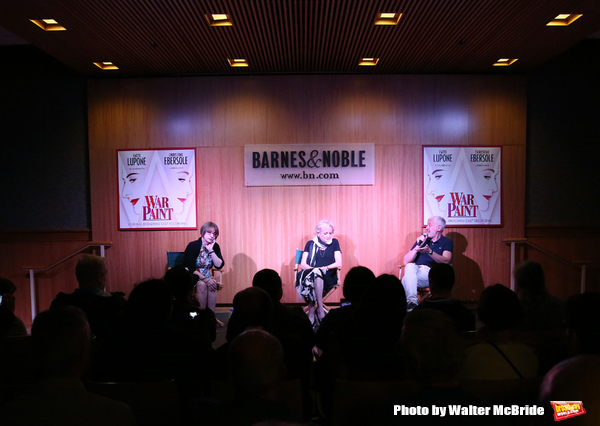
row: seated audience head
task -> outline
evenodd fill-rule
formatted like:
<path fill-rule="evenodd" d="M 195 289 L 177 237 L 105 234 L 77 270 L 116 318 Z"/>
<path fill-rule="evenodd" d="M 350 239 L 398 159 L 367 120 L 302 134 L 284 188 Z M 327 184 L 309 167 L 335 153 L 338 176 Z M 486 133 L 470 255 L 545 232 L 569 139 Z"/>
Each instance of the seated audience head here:
<path fill-rule="evenodd" d="M 464 352 L 464 346 L 462 337 L 453 320 L 441 311 L 429 309 L 415 309 L 406 315 L 402 332 L 401 340 L 402 346 L 411 366 L 408 372 L 414 374 L 416 379 L 429 383 L 454 382 L 463 360 Z"/>
<path fill-rule="evenodd" d="M 538 402 L 540 406 L 545 408 L 545 416 L 537 424 L 555 425 L 556 422 L 553 417 L 554 411 L 551 407 L 551 401 L 564 402 L 580 402 L 587 413 L 575 417 L 569 418 L 565 423 L 569 425 L 586 425 L 595 426 L 600 424 L 600 355 L 580 355 L 565 360 L 557 364 L 545 375 L 540 388 L 540 393 Z"/>
<path fill-rule="evenodd" d="M 435 297 L 438 293 L 441 295 L 449 296 L 455 284 L 455 274 L 454 269 L 450 264 L 440 263 L 436 263 L 432 265 L 428 275 L 431 294 Z"/>
<path fill-rule="evenodd" d="M 523 261 L 516 265 L 514 273 L 517 294 L 518 292 L 521 297 L 534 296 L 543 294 L 546 292 L 545 279 L 545 275 L 542 267 L 540 263 L 533 261 Z"/>
<path fill-rule="evenodd" d="M 0 305 L 6 308 L 12 312 L 14 312 L 15 306 L 15 299 L 14 294 L 16 291 L 16 286 L 11 280 L 4 278 L 0 278 L 0 296 L 2 296 L 2 300 Z"/>
<path fill-rule="evenodd" d="M 399 278 L 390 274 L 382 274 L 374 280 L 364 296 L 363 301 L 366 304 L 374 308 L 385 306 L 397 311 L 406 312 L 406 294 Z"/>
<path fill-rule="evenodd" d="M 172 313 L 173 303 L 173 296 L 164 280 L 156 279 L 150 279 L 136 285 L 131 292 L 127 302 L 126 317 L 130 323 L 136 323 L 141 324 L 147 327 L 164 324 L 170 319 Z"/>
<path fill-rule="evenodd" d="M 16 287 L 14 283 L 10 280 L 5 278 L 0 278 L 0 295 L 3 295 L 12 294 L 16 291 Z"/>
<path fill-rule="evenodd" d="M 81 377 L 87 368 L 89 363 L 91 333 L 89 325 L 84 312 L 79 308 L 72 306 L 62 306 L 38 314 L 34 320 L 31 333 L 34 353 L 38 360 L 40 368 L 40 372 L 43 377 Z"/>
<path fill-rule="evenodd" d="M 192 274 L 182 265 L 177 265 L 167 271 L 164 277 L 165 282 L 171 291 L 176 301 L 182 301 L 191 296 L 192 292 L 194 289 L 195 285 Z"/>
<path fill-rule="evenodd" d="M 349 270 L 345 277 L 343 285 L 343 292 L 344 298 L 353 303 L 357 303 L 361 301 L 364 295 L 375 279 L 376 278 L 373 272 L 369 269 L 363 266 L 356 266 Z"/>
<path fill-rule="evenodd" d="M 233 312 L 228 323 L 226 337 L 229 342 L 248 328 L 265 328 L 272 319 L 273 305 L 270 295 L 262 289 L 257 287 L 250 287 L 236 293 L 233 300 Z"/>
<path fill-rule="evenodd" d="M 400 334 L 403 320 L 406 314 L 406 297 L 405 290 L 397 276 L 386 274 L 382 274 L 375 279 L 369 287 L 363 297 L 360 307 L 364 317 L 363 321 L 366 325 L 372 321 L 376 321 L 380 323 L 377 332 L 387 333 L 391 335 Z"/>
<path fill-rule="evenodd" d="M 81 289 L 91 289 L 89 288 L 104 290 L 105 286 L 107 271 L 105 262 L 105 258 L 90 254 L 86 254 L 81 257 L 77 263 L 75 270 L 76 278 Z"/>
<path fill-rule="evenodd" d="M 243 396 L 255 398 L 269 398 L 275 390 L 276 385 L 286 379 L 286 368 L 284 362 L 284 352 L 281 344 L 275 337 L 263 330 L 251 329 L 240 334 L 231 342 L 228 352 L 228 361 L 230 378 L 239 396 Z"/>
<path fill-rule="evenodd" d="M 479 302 L 478 314 L 480 319 L 490 331 L 495 332 L 513 329 L 521 322 L 523 314 L 520 302 L 516 293 L 503 285 L 499 284 L 495 284 L 486 288 L 481 294 Z"/>
<path fill-rule="evenodd" d="M 255 274 L 252 282 L 252 286 L 260 288 L 267 292 L 270 296 L 273 303 L 278 303 L 283 295 L 282 284 L 281 278 L 277 272 L 271 269 L 262 269 Z"/>
<path fill-rule="evenodd" d="M 595 354 L 600 355 L 600 293 L 588 292 L 571 296 L 566 302 L 565 307 L 567 322 L 567 332 L 570 351 L 575 354 Z"/>

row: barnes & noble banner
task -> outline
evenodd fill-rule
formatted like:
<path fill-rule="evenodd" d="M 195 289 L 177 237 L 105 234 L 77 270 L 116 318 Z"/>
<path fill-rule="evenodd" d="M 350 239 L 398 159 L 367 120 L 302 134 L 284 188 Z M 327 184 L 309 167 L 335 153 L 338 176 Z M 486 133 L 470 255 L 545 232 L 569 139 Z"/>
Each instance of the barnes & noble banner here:
<path fill-rule="evenodd" d="M 119 197 L 119 230 L 193 229 L 197 229 L 196 207 L 195 156 L 195 149 L 158 149 L 154 150 L 117 150 Z"/>
<path fill-rule="evenodd" d="M 374 185 L 374 144 L 323 144 L 307 145 L 292 144 L 288 145 L 244 145 L 245 186 L 283 186 L 306 185 Z"/>

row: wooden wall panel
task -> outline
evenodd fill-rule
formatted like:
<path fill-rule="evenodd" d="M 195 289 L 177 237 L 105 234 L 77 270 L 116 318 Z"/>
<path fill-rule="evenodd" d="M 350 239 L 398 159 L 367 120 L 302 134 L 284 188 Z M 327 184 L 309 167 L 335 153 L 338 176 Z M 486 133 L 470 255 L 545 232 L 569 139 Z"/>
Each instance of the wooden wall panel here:
<path fill-rule="evenodd" d="M 503 145 L 504 224 L 503 228 L 451 228 L 446 232 L 453 233 L 461 252 L 456 254 L 455 266 L 460 279 L 456 295 L 467 300 L 476 298 L 483 287 L 497 282 L 509 284 L 509 251 L 501 239 L 524 235 L 525 85 L 521 77 L 475 76 L 318 76 L 221 77 L 168 79 L 91 81 L 89 89 L 89 124 L 93 238 L 115 242 L 109 254 L 109 280 L 127 293 L 135 283 L 151 276 L 161 276 L 166 268 L 166 250 L 183 250 L 187 242 L 198 237 L 197 231 L 117 231 L 118 189 L 116 179 L 116 149 L 179 147 L 197 147 L 198 221 L 213 220 L 222 228 L 219 240 L 227 263 L 224 275 L 226 288 L 219 294 L 219 303 L 230 303 L 236 292 L 249 285 L 256 270 L 268 267 L 279 271 L 285 284 L 284 301 L 296 302 L 292 271 L 295 247 L 303 247 L 317 221 L 325 217 L 334 221 L 343 252 L 344 272 L 358 264 L 370 267 L 376 274 L 397 272 L 399 262 L 421 230 L 422 145 Z M 336 143 L 375 143 L 376 173 L 374 186 L 244 187 L 243 150 L 245 144 Z"/>

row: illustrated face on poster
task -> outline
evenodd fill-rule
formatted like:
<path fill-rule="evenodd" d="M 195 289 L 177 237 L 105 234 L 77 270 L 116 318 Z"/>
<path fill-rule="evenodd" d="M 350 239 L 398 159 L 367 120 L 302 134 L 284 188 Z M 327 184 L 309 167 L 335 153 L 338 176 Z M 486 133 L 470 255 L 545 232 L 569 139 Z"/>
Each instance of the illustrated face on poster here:
<path fill-rule="evenodd" d="M 456 178 L 456 160 L 459 152 L 459 148 L 443 148 L 432 154 L 426 165 L 425 191 L 428 198 L 433 215 L 442 216 L 447 209 L 447 204 L 450 199 L 450 193 Z"/>
<path fill-rule="evenodd" d="M 119 187 L 120 193 L 119 214 L 119 229 L 196 229 L 195 187 L 195 149 L 165 149 L 163 150 L 118 150 Z"/>
<path fill-rule="evenodd" d="M 492 168 L 483 168 L 481 169 L 477 169 L 473 172 L 474 180 L 474 189 L 475 197 L 481 211 L 486 211 L 489 209 L 490 201 L 498 190 L 498 186 L 496 182 L 497 171 Z"/>
<path fill-rule="evenodd" d="M 438 215 L 445 218 L 448 226 L 501 226 L 501 205 L 500 201 L 501 173 L 501 147 L 424 147 L 424 201 L 423 216 L 424 224 L 430 216 Z"/>
<path fill-rule="evenodd" d="M 133 153 L 131 156 L 126 158 L 126 162 L 121 165 L 120 180 L 121 186 L 121 190 L 120 194 L 126 206 L 127 210 L 132 211 L 134 215 L 140 215 L 142 212 L 142 203 L 140 202 L 147 190 L 147 180 L 149 165 L 148 156 L 138 153 Z"/>
<path fill-rule="evenodd" d="M 475 203 L 478 207 L 482 218 L 491 219 L 493 215 L 493 210 L 497 203 L 499 196 L 500 180 L 499 182 L 500 164 L 500 148 L 486 148 L 482 147 L 478 148 L 464 148 L 464 162 L 469 166 L 466 167 L 467 175 L 469 181 L 475 198 Z"/>
<path fill-rule="evenodd" d="M 195 184 L 194 175 L 195 164 L 189 164 L 189 158 L 187 158 L 180 153 L 175 153 L 167 151 L 163 151 L 158 153 L 163 173 L 170 204 L 174 214 L 180 215 L 187 211 L 192 204 Z"/>
<path fill-rule="evenodd" d="M 171 182 L 171 192 L 174 196 L 173 200 L 176 200 L 175 213 L 180 215 L 185 210 L 187 199 L 193 194 L 192 183 L 193 175 L 188 172 L 182 171 L 169 171 L 169 182 Z"/>

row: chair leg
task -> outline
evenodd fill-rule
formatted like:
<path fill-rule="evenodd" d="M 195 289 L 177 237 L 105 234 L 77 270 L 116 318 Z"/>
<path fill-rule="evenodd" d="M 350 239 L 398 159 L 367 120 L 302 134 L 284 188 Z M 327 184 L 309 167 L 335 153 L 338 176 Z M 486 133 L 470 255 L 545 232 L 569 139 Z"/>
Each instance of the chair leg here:
<path fill-rule="evenodd" d="M 338 286 L 337 285 L 333 287 L 327 292 L 327 293 L 323 295 L 323 308 L 326 314 L 327 313 L 328 313 L 330 309 L 325 303 L 326 299 L 334 292 L 336 291 Z"/>
<path fill-rule="evenodd" d="M 330 289 L 328 293 L 324 294 L 322 300 L 323 300 L 323 304 L 322 304 L 324 311 L 327 314 L 329 312 L 330 308 L 324 303 L 327 298 L 336 290 L 338 286 L 336 285 Z M 308 314 L 308 305 L 306 305 L 303 307 L 303 311 L 307 314 Z"/>

